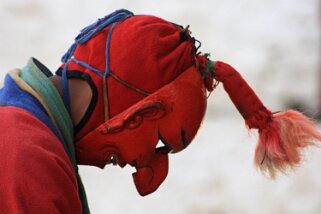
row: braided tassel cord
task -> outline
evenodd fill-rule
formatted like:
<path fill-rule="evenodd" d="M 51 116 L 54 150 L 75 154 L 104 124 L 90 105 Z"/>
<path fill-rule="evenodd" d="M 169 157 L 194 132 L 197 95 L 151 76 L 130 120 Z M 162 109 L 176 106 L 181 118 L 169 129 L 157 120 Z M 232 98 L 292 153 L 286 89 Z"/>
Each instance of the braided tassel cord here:
<path fill-rule="evenodd" d="M 301 159 L 300 150 L 310 145 L 316 145 L 316 141 L 321 141 L 321 135 L 318 131 L 314 122 L 299 112 L 291 110 L 274 114 L 268 109 L 264 105 L 252 89 L 235 69 L 226 63 L 220 62 L 215 62 L 214 67 L 214 77 L 217 81 L 222 82 L 225 90 L 228 94 L 234 104 L 245 120 L 246 124 L 249 129 L 257 129 L 259 133 L 259 138 L 255 153 L 254 163 L 264 173 L 270 174 L 270 177 L 274 178 L 277 171 L 285 172 L 287 168 L 292 168 L 300 164 Z"/>

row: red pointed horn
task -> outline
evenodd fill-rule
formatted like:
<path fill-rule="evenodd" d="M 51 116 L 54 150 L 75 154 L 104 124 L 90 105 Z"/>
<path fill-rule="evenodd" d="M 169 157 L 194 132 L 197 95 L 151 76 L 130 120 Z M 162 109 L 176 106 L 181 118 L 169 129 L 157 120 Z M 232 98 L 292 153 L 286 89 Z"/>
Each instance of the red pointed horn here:
<path fill-rule="evenodd" d="M 231 65 L 218 61 L 214 63 L 214 71 L 212 75 L 215 79 L 223 84 L 225 90 L 234 104 L 245 120 L 247 126 L 251 129 L 258 129 L 259 133 L 259 138 L 255 154 L 255 165 L 264 172 L 268 172 L 273 178 L 277 169 L 284 172 L 287 167 L 293 167 L 298 165 L 301 159 L 300 154 L 300 149 L 313 144 L 317 141 L 321 141 L 321 137 L 314 122 L 297 111 L 291 110 L 274 114 L 267 108 L 264 105 L 253 90 L 236 70 Z"/>

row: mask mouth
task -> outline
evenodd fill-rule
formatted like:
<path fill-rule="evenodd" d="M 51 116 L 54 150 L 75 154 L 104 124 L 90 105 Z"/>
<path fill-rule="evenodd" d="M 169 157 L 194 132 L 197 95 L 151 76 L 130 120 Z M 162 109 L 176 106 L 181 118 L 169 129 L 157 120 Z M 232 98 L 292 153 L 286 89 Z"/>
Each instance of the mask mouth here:
<path fill-rule="evenodd" d="M 138 192 L 141 196 L 145 196 L 156 191 L 161 184 L 162 184 L 166 177 L 168 173 L 168 154 L 163 153 L 159 153 L 154 156 L 147 166 L 141 167 L 134 167 L 136 168 L 136 172 L 132 174 L 135 185 Z"/>

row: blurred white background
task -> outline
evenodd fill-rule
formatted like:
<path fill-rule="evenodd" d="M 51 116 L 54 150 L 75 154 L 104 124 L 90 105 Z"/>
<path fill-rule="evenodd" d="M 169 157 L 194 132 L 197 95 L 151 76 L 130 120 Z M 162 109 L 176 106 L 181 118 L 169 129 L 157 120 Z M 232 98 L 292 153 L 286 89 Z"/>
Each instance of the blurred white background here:
<path fill-rule="evenodd" d="M 301 105 L 303 111 L 313 115 L 319 112 L 318 108 L 321 36 L 320 31 L 321 9 L 319 0 L 272 0 L 268 1 L 246 0 L 227 0 L 223 1 L 213 0 L 164 0 L 160 1 L 152 0 L 57 0 L 53 1 L 33 0 L 0 0 L 0 80 L 12 68 L 24 66 L 30 56 L 36 57 L 54 71 L 60 64 L 60 58 L 65 52 L 81 28 L 119 8 L 127 8 L 137 14 L 153 14 L 185 26 L 190 25 L 194 36 L 202 42 L 202 52 L 211 52 L 213 61 L 219 59 L 230 63 L 241 72 L 262 99 L 266 105 L 275 110 L 292 105 Z M 81 167 L 81 172 L 87 192 L 91 210 L 95 214 L 111 213 L 196 214 L 232 214 L 236 213 L 263 214 L 321 214 L 321 148 L 306 150 L 303 165 L 295 172 L 290 172 L 288 176 L 280 175 L 276 181 L 270 181 L 253 168 L 252 161 L 256 140 L 255 136 L 249 136 L 240 117 L 220 86 L 210 97 L 208 111 L 202 128 L 192 145 L 186 151 L 170 157 L 170 171 L 168 177 L 159 190 L 147 197 L 140 197 L 136 192 L 131 176 L 134 170 L 129 167 L 123 169 L 111 167 L 101 170 L 91 167 Z"/>

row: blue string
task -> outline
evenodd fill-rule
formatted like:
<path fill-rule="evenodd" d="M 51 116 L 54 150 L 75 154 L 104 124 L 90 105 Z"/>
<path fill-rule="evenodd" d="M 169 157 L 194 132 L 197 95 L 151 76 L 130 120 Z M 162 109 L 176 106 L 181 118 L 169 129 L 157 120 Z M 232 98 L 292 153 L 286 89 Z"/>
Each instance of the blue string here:
<path fill-rule="evenodd" d="M 112 34 L 114 29 L 118 23 L 117 21 L 116 23 L 114 23 L 109 31 L 107 36 L 106 47 L 105 52 L 106 50 L 106 68 L 105 73 L 95 68 L 87 63 L 83 61 L 81 61 L 74 57 L 71 58 L 71 60 L 77 64 L 82 66 L 92 71 L 98 75 L 102 77 L 106 77 L 109 75 L 110 71 L 109 60 L 110 62 L 109 57 L 110 43 Z"/>
<path fill-rule="evenodd" d="M 106 44 L 106 50 L 105 48 L 106 54 L 105 52 L 106 60 L 106 67 L 104 76 L 106 77 L 108 76 L 110 72 L 110 68 L 109 63 L 110 65 L 109 54 L 110 46 L 111 36 L 114 29 L 118 23 L 117 21 L 116 23 L 114 23 L 108 33 Z"/>
<path fill-rule="evenodd" d="M 79 60 L 76 58 L 74 57 L 70 59 L 72 60 L 72 61 L 79 65 L 88 69 L 92 71 L 98 75 L 102 77 L 104 77 L 104 72 L 97 69 L 93 67 L 87 63 Z"/>
<path fill-rule="evenodd" d="M 62 73 L 63 97 L 64 103 L 69 113 L 71 113 L 70 108 L 69 86 L 68 85 L 67 70 L 69 63 L 72 61 L 92 71 L 102 77 L 106 77 L 110 73 L 109 62 L 109 49 L 111 38 L 112 32 L 117 23 L 129 17 L 134 15 L 132 12 L 125 9 L 120 9 L 100 19 L 94 23 L 82 29 L 75 39 L 75 41 L 61 59 L 63 63 L 65 63 Z M 84 44 L 89 40 L 97 33 L 101 31 L 105 28 L 111 24 L 113 24 L 108 34 L 106 44 L 106 69 L 105 73 L 93 67 L 87 63 L 79 60 L 74 57 L 72 57 L 76 48 L 78 44 Z"/>
<path fill-rule="evenodd" d="M 113 23 L 121 21 L 129 17 L 134 15 L 133 13 L 129 11 L 124 9 L 120 9 L 100 19 L 94 23 L 88 26 L 81 30 L 79 35 L 75 38 L 75 41 L 61 59 L 63 63 L 66 63 L 72 56 L 78 44 L 83 44 L 87 42 L 90 39 L 97 33 L 101 31 L 108 26 Z"/>

